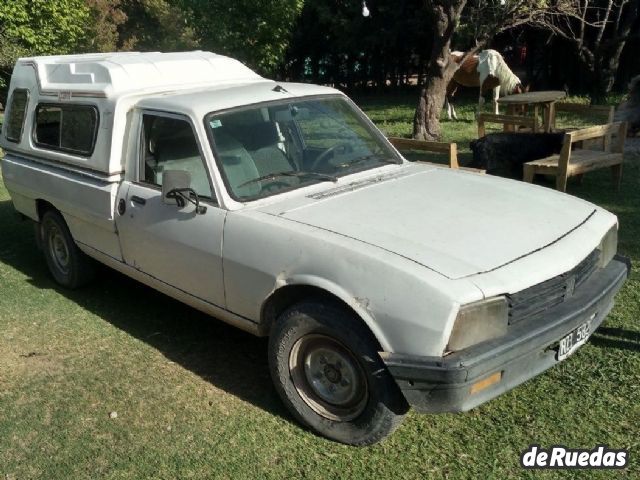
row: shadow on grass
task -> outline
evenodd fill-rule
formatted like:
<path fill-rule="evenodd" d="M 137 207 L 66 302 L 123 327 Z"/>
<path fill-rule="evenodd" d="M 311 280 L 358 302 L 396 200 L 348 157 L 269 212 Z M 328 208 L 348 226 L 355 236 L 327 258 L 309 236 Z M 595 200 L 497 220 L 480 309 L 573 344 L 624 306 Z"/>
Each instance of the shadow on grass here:
<path fill-rule="evenodd" d="M 605 327 L 600 327 L 589 341 L 594 345 L 601 347 L 623 349 L 640 352 L 640 332 L 617 328 Z"/>
<path fill-rule="evenodd" d="M 403 123 L 407 122 L 407 117 L 402 115 L 397 115 L 399 116 L 378 116 L 376 117 L 376 121 L 380 123 L 379 128 L 384 128 L 385 126 L 385 122 L 386 124 L 393 123 Z"/>
<path fill-rule="evenodd" d="M 155 348 L 170 360 L 193 372 L 217 387 L 274 414 L 290 419 L 272 385 L 267 362 L 267 340 L 250 335 L 200 312 L 107 267 L 100 267 L 97 279 L 90 286 L 73 291 L 60 287 L 51 279 L 42 255 L 36 248 L 31 222 L 19 220 L 10 201 L 0 201 L 0 224 L 2 228 L 0 238 L 0 261 L 18 270 L 29 278 L 28 282 L 39 289 L 53 289 L 80 306 L 136 338 Z"/>

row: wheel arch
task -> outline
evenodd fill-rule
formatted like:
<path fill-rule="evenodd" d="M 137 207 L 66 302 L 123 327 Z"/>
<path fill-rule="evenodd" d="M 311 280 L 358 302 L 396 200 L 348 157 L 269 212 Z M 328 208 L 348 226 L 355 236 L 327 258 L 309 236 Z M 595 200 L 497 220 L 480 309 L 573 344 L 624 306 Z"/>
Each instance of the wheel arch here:
<path fill-rule="evenodd" d="M 41 222 L 44 215 L 47 211 L 59 211 L 54 205 L 47 201 L 43 199 L 35 199 L 35 206 L 36 216 L 34 226 L 34 233 L 36 241 L 37 249 L 42 250 L 43 248 L 43 241 L 41 227 Z"/>
<path fill-rule="evenodd" d="M 261 335 L 268 335 L 274 322 L 280 314 L 293 305 L 302 301 L 310 299 L 318 299 L 330 302 L 335 302 L 350 312 L 366 326 L 378 343 L 381 350 L 390 351 L 391 348 L 387 339 L 379 327 L 372 313 L 367 307 L 368 299 L 354 297 L 341 287 L 330 281 L 316 276 L 303 275 L 287 279 L 285 283 L 274 289 L 266 300 L 262 304 L 259 330 Z"/>
<path fill-rule="evenodd" d="M 37 219 L 39 223 L 42 219 L 43 215 L 50 210 L 59 211 L 54 205 L 46 200 L 42 199 L 36 199 L 35 201 L 36 207 Z"/>

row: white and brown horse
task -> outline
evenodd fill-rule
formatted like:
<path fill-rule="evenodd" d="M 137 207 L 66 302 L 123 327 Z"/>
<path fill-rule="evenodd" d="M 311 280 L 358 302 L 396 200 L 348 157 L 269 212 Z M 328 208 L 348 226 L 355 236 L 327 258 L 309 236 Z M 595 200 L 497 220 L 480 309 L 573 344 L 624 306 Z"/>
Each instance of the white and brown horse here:
<path fill-rule="evenodd" d="M 498 107 L 497 100 L 500 95 L 501 89 L 504 94 L 521 93 L 527 90 L 523 86 L 519 78 L 512 72 L 499 52 L 490 49 L 481 51 L 477 54 L 469 56 L 462 62 L 465 53 L 457 51 L 451 52 L 452 60 L 459 65 L 447 89 L 445 105 L 449 119 L 453 118 L 457 120 L 457 116 L 451 100 L 459 86 L 480 88 L 478 111 L 480 111 L 484 103 L 484 94 L 491 88 L 494 111 L 498 114 Z"/>

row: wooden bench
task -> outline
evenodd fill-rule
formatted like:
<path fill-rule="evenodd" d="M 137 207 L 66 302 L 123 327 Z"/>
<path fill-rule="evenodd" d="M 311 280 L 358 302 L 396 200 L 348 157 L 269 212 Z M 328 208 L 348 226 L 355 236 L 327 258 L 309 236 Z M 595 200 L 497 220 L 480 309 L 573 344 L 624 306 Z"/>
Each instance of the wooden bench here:
<path fill-rule="evenodd" d="M 457 143 L 424 141 L 397 137 L 389 137 L 388 139 L 397 150 L 402 151 L 413 150 L 445 154 L 450 168 L 471 171 L 478 173 L 485 173 L 485 170 L 467 167 L 461 167 L 458 162 L 457 151 Z M 425 163 L 442 166 L 441 164 L 419 160 L 421 163 Z"/>
<path fill-rule="evenodd" d="M 403 150 L 415 150 L 446 154 L 448 158 L 450 168 L 460 168 L 458 163 L 457 152 L 457 143 L 439 142 L 433 142 L 395 137 L 389 137 L 388 139 L 393 146 L 400 151 Z M 424 162 L 428 164 L 432 162 Z"/>
<path fill-rule="evenodd" d="M 562 102 L 556 104 L 556 112 L 575 114 L 588 119 L 595 120 L 595 124 L 610 124 L 614 121 L 615 107 L 606 105 L 596 105 Z M 597 149 L 601 148 L 608 149 L 608 146 L 611 141 L 611 135 L 603 138 L 582 142 L 581 148 L 590 149 Z M 561 129 L 561 131 L 571 131 L 579 128 L 568 126 L 570 127 Z"/>
<path fill-rule="evenodd" d="M 562 149 L 560 153 L 546 158 L 529 162 L 524 165 L 524 181 L 532 183 L 536 174 L 552 175 L 556 177 L 556 189 L 565 192 L 568 177 L 580 175 L 593 170 L 607 167 L 611 167 L 614 184 L 618 189 L 621 181 L 624 146 L 627 126 L 626 122 L 618 122 L 609 124 L 585 128 L 565 133 Z M 578 143 L 587 140 L 612 138 L 612 135 L 616 135 L 616 140 L 612 146 L 603 139 L 602 148 L 598 150 L 579 148 L 573 148 Z"/>
<path fill-rule="evenodd" d="M 514 127 L 525 127 L 528 131 L 535 132 L 539 132 L 539 120 L 537 115 L 532 116 L 511 115 L 482 113 L 477 116 L 478 132 L 478 139 L 486 135 L 485 123 L 495 123 L 503 125 L 503 130 L 506 132 L 512 131 L 513 132 L 517 131 Z"/>

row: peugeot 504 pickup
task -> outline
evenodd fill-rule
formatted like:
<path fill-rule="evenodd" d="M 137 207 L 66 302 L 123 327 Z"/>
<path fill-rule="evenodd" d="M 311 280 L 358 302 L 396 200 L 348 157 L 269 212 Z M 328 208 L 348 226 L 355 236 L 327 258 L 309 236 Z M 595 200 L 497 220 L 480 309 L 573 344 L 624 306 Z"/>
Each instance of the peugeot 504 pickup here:
<path fill-rule="evenodd" d="M 562 361 L 583 344 L 604 319 L 628 274 L 629 262 L 617 254 L 617 217 L 598 206 L 551 189 L 470 172 L 407 161 L 346 95 L 329 87 L 266 80 L 236 60 L 206 52 L 126 53 L 22 58 L 16 63 L 10 85 L 8 109 L 0 138 L 3 179 L 18 213 L 35 223 L 37 239 L 53 279 L 66 288 L 77 288 L 94 278 L 96 260 L 216 318 L 259 336 L 269 336 L 268 362 L 276 390 L 295 418 L 321 435 L 346 444 L 365 445 L 381 440 L 398 426 L 411 405 L 422 413 L 467 411 L 511 389 Z"/>

